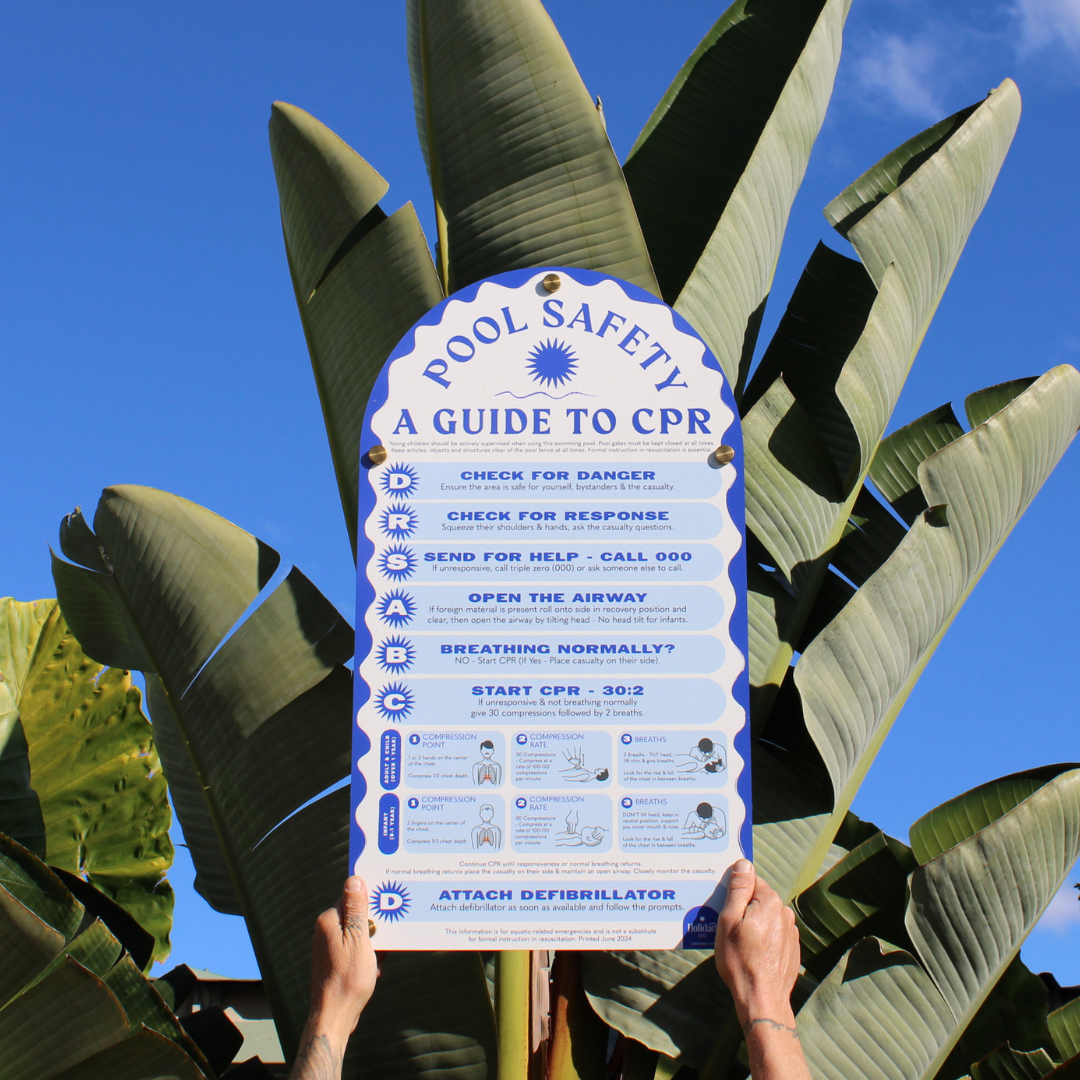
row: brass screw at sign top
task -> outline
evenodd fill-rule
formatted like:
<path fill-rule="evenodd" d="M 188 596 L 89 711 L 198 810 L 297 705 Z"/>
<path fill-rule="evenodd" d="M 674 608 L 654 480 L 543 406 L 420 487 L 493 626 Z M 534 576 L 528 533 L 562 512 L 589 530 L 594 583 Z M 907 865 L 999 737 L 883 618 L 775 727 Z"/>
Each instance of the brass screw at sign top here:
<path fill-rule="evenodd" d="M 377 928 L 375 922 L 369 918 L 368 923 L 369 937 L 374 936 Z"/>
<path fill-rule="evenodd" d="M 735 449 L 727 445 L 720 445 L 714 452 L 714 459 L 721 465 L 729 464 L 733 459 L 735 455 Z"/>
<path fill-rule="evenodd" d="M 548 273 L 542 280 L 542 287 L 549 293 L 554 293 L 561 287 L 561 279 L 559 275 L 555 273 Z"/>
<path fill-rule="evenodd" d="M 369 449 L 367 456 L 373 465 L 379 465 L 386 461 L 388 454 L 387 450 L 381 445 L 375 445 Z"/>

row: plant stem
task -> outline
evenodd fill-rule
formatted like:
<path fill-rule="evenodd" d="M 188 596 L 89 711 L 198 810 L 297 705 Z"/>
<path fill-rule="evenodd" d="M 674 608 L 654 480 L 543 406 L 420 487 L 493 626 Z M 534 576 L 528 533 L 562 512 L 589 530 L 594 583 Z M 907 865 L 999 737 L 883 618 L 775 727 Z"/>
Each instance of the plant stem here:
<path fill-rule="evenodd" d="M 498 1080 L 527 1080 L 529 1055 L 529 1017 L 530 953 L 526 950 L 501 951 L 496 957 L 495 980 L 495 1002 L 499 1055 Z"/>
<path fill-rule="evenodd" d="M 580 952 L 559 950 L 554 961 L 552 993 L 552 1030 L 547 1080 L 603 1080 L 609 1028 L 590 1006 L 582 985 Z"/>
<path fill-rule="evenodd" d="M 657 1052 L 634 1040 L 627 1040 L 624 1049 L 624 1061 L 622 1074 L 623 1080 L 654 1080 L 658 1058 Z"/>
<path fill-rule="evenodd" d="M 699 1075 L 699 1080 L 726 1080 L 737 1055 L 742 1039 L 742 1031 L 734 1008 L 731 1008 L 725 1018 L 715 1044 Z"/>

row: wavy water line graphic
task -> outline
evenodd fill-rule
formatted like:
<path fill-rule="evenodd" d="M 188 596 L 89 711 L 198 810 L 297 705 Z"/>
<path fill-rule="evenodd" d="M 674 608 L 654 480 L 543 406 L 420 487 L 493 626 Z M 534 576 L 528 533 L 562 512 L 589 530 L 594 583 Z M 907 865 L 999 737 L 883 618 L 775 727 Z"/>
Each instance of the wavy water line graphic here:
<path fill-rule="evenodd" d="M 500 392 L 494 396 L 508 395 L 518 400 L 523 400 L 535 396 L 543 396 L 552 400 L 560 401 L 572 396 L 596 397 L 601 395 L 594 395 L 579 391 L 572 391 L 562 395 L 553 395 L 543 391 L 536 391 L 523 395 L 518 395 L 508 390 Z"/>

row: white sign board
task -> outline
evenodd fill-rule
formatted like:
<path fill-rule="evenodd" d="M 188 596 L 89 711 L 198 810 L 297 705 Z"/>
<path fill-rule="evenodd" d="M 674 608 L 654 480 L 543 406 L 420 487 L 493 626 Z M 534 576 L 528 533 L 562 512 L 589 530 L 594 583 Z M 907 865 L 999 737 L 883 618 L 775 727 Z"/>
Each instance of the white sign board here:
<path fill-rule="evenodd" d="M 368 881 L 381 949 L 657 949 L 711 945 L 718 881 L 733 861 L 750 853 L 744 507 L 741 434 L 729 386 L 704 342 L 675 311 L 634 285 L 590 271 L 556 268 L 500 274 L 447 298 L 408 333 L 383 368 L 365 415 L 358 550 L 357 639 L 351 863 Z M 730 464 L 716 460 L 721 445 L 734 452 Z"/>

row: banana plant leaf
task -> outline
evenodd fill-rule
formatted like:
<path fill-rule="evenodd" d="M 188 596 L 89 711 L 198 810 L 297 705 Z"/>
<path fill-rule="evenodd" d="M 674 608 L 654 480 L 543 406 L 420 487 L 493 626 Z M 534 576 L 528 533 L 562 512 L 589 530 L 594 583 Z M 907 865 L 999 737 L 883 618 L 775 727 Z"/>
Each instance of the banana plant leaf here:
<path fill-rule="evenodd" d="M 1024 978 L 1023 969 L 1011 969 L 1022 941 L 1048 905 L 1080 851 L 1080 768 L 1066 764 L 995 781 L 943 805 L 912 827 L 912 837 L 938 834 L 956 840 L 911 872 L 904 920 L 912 951 L 868 937 L 856 944 L 837 964 L 799 1012 L 800 1035 L 813 1075 L 854 1080 L 885 1077 L 927 1080 L 956 1077 L 968 1069 L 951 1056 L 961 1038 L 989 1040 L 984 1056 L 1009 1033 L 991 1026 L 992 1014 L 978 1015 L 997 987 L 1006 998 Z"/>
<path fill-rule="evenodd" d="M 861 1080 L 872 1077 L 899 1080 L 933 1077 L 934 1049 L 949 1042 L 956 1023 L 930 977 L 911 954 L 869 936 L 847 952 L 798 1013 L 800 1040 L 813 1076 L 822 1080 Z"/>
<path fill-rule="evenodd" d="M 681 69 L 642 130 L 623 168 L 665 301 L 673 305 L 699 259 L 758 147 L 776 137 L 774 132 L 765 133 L 825 6 L 822 0 L 807 3 L 800 0 L 736 1 L 716 22 Z M 792 153 L 810 149 L 789 136 Z M 798 104 L 808 106 L 805 95 Z"/>
<path fill-rule="evenodd" d="M 895 550 L 905 535 L 905 530 L 864 485 L 858 496 L 843 537 L 831 555 L 830 564 L 857 587 L 861 587 Z"/>
<path fill-rule="evenodd" d="M 820 820 L 820 806 L 814 803 L 813 841 L 793 858 L 792 843 L 807 844 L 806 825 L 789 819 L 764 822 L 754 829 L 758 858 L 771 882 L 787 895 L 795 895 L 813 880 L 859 785 L 912 686 L 967 596 L 1072 439 L 1080 422 L 1080 374 L 1068 366 L 1049 372 L 987 422 L 937 452 L 918 466 L 921 485 L 928 507 L 947 507 L 937 515 L 923 514 L 891 556 L 820 635 L 804 651 L 794 672 L 805 728 L 830 776 L 834 803 L 827 821 Z M 911 595 L 924 598 L 917 606 L 909 602 Z"/>
<path fill-rule="evenodd" d="M 1080 998 L 1076 998 L 1047 1015 L 1047 1024 L 1059 1056 L 1068 1059 L 1080 1054 Z"/>
<path fill-rule="evenodd" d="M 1045 1050 L 1056 1055 L 1053 1041 L 1047 1026 L 1047 993 L 1045 984 L 1017 956 L 1010 963 L 965 1029 L 937 1075 L 942 1080 L 960 1077 L 972 1070 L 972 1063 L 1001 1047 L 1005 1041 L 1017 1052 L 1025 1053 Z"/>
<path fill-rule="evenodd" d="M 86 926 L 86 914 L 82 921 L 85 927 L 66 946 L 63 951 L 64 955 L 70 956 L 98 976 L 103 976 L 119 961 L 124 950 L 121 944 L 102 922 L 96 919 Z"/>
<path fill-rule="evenodd" d="M 744 385 L 789 213 L 827 109 L 840 56 L 848 0 L 806 3 L 735 4 L 720 20 L 679 75 L 642 133 L 627 166 L 648 176 L 650 161 L 670 152 L 672 139 L 678 139 L 678 157 L 669 156 L 671 172 L 678 170 L 693 187 L 681 190 L 669 178 L 661 190 L 671 205 L 693 206 L 702 184 L 711 184 L 716 194 L 703 205 L 701 215 L 716 222 L 673 303 L 707 341 L 738 396 Z M 682 267 L 699 244 L 704 220 L 687 229 L 681 222 L 675 236 L 683 235 Z M 684 169 L 682 160 L 707 147 L 699 165 Z M 665 285 L 674 288 L 683 267 L 676 274 L 665 268 Z M 635 179 L 635 198 L 645 201 L 644 182 Z M 645 210 L 652 241 L 659 223 Z M 721 140 L 732 129 L 738 131 L 733 146 Z M 724 171 L 717 175 L 717 155 L 727 163 Z M 634 157 L 641 155 L 640 165 L 630 167 Z"/>
<path fill-rule="evenodd" d="M 731 1006 L 730 996 L 719 978 L 711 950 L 692 949 L 637 952 L 582 952 L 582 970 L 585 992 L 594 1010 L 609 1026 L 653 1051 L 676 1057 L 693 1068 L 704 1064 Z"/>
<path fill-rule="evenodd" d="M 755 724 L 763 723 L 824 580 L 828 554 L 842 538 L 861 488 L 919 345 L 969 233 L 993 186 L 1019 118 L 1019 96 L 1008 82 L 985 102 L 969 110 L 943 134 L 913 140 L 879 163 L 837 198 L 853 213 L 858 192 L 874 202 L 847 232 L 879 292 L 873 301 L 854 264 L 845 270 L 841 256 L 816 252 L 789 307 L 789 313 L 755 375 L 745 419 L 748 527 L 789 583 L 794 603 L 777 607 L 771 596 L 751 591 L 749 602 L 753 636 L 766 651 L 751 654 L 751 683 L 755 688 Z M 836 200 L 825 212 L 834 221 Z M 853 330 L 865 320 L 853 344 Z"/>
<path fill-rule="evenodd" d="M 846 952 L 864 938 L 874 937 L 909 953 L 913 949 L 904 922 L 907 894 L 907 875 L 919 865 L 910 848 L 879 831 L 843 857 L 797 898 L 795 904 L 802 947 L 803 964 L 807 974 L 819 980 L 825 979 Z"/>
<path fill-rule="evenodd" d="M 618 276 L 657 294 L 659 290 L 623 174 L 606 134 L 603 120 L 540 0 L 408 0 L 409 57 L 420 140 L 428 166 L 439 233 L 438 262 L 448 294 L 494 273 L 546 265 L 583 267 Z"/>
<path fill-rule="evenodd" d="M 711 949 L 606 952 L 592 951 L 581 953 L 583 983 L 590 1005 L 607 1024 L 653 1053 L 658 1052 L 696 1069 L 707 1066 L 718 1036 L 732 1016 L 730 995 L 719 978 Z M 853 847 L 881 831 L 851 815 L 840 839 Z"/>
<path fill-rule="evenodd" d="M 24 736 L 31 793 L 39 805 L 43 831 L 29 846 L 52 865 L 80 876 L 123 908 L 154 937 L 153 959 L 160 961 L 168 955 L 174 893 L 164 877 L 174 857 L 168 830 L 172 821 L 166 785 L 148 721 L 141 709 L 141 695 L 126 671 L 104 667 L 86 657 L 64 620 L 55 599 L 23 604 L 6 597 L 0 600 L 0 624 L 7 632 L 0 640 L 0 669 L 10 673 L 0 687 L 0 696 L 8 694 Z M 19 816 L 7 817 L 6 804 L 0 804 L 0 827 L 18 840 Z"/>
<path fill-rule="evenodd" d="M 73 628 L 93 655 L 142 659 L 155 735 L 198 876 L 196 885 L 214 907 L 244 915 L 286 1054 L 294 1054 L 307 1011 L 311 932 L 316 915 L 338 899 L 347 868 L 348 792 L 342 786 L 350 768 L 351 678 L 345 665 L 353 649 L 352 629 L 296 568 L 261 596 L 279 562 L 278 554 L 238 527 L 194 504 L 151 488 L 106 488 L 95 514 L 93 533 L 78 512 L 64 521 L 60 548 L 74 563 L 53 557 L 59 599 Z M 480 962 L 470 976 L 453 954 L 424 954 L 405 967 L 389 966 L 379 986 L 386 1017 L 364 1040 L 368 1052 L 377 1056 L 411 1046 L 400 1074 L 440 1078 L 452 1062 L 462 1080 L 483 1076 L 494 1055 L 493 1021 Z M 417 964 L 430 992 L 416 996 Z"/>
<path fill-rule="evenodd" d="M 875 282 L 880 284 L 889 265 L 896 263 L 916 309 L 927 314 L 919 331 L 919 339 L 949 279 L 959 253 L 992 188 L 1018 124 L 1021 106 L 1019 90 L 1008 78 L 978 106 L 963 110 L 906 143 L 865 173 L 826 207 L 825 217 L 850 241 Z"/>
<path fill-rule="evenodd" d="M 806 974 L 823 981 L 846 951 L 868 936 L 909 953 L 916 952 L 904 922 L 909 899 L 908 876 L 919 864 L 912 849 L 879 831 L 849 852 L 795 900 Z M 1007 1039 L 1016 1049 L 1031 1050 L 1052 1045 L 1046 1022 L 1047 992 L 1044 983 L 1017 958 L 1010 963 L 964 1031 L 938 1076 L 939 1080 L 950 1080 L 967 1072 L 974 1061 L 1000 1046 Z"/>
<path fill-rule="evenodd" d="M 444 297 L 421 227 L 411 203 L 388 217 L 378 204 L 389 188 L 387 182 L 342 140 L 312 116 L 296 106 L 278 102 L 273 105 L 269 127 L 271 151 L 279 195 L 285 246 L 296 298 L 318 390 L 351 548 L 355 556 L 361 427 L 368 393 L 391 350 L 418 319 Z"/>
<path fill-rule="evenodd" d="M 1080 1075 L 1080 1054 L 1058 1065 L 1049 1072 L 1045 1074 L 1047 1080 L 1076 1080 Z"/>
<path fill-rule="evenodd" d="M 1025 390 L 1035 381 L 1035 377 L 1026 377 L 999 384 L 971 394 L 965 400 L 965 411 L 970 425 L 974 427 L 984 422 L 1011 402 L 1017 395 Z"/>
<path fill-rule="evenodd" d="M 917 675 L 977 579 L 1070 442 L 1080 422 L 1080 375 L 1068 367 L 1051 371 L 983 426 L 955 441 L 919 467 L 928 500 L 950 504 L 946 525 L 920 520 L 820 636 L 806 648 L 763 740 L 755 745 L 755 850 L 760 872 L 787 898 L 807 889 L 827 860 L 855 791 Z M 583 965 L 591 1004 L 610 1025 L 647 1046 L 700 1064 L 704 1057 L 701 1027 L 688 1021 L 670 1028 L 651 1020 L 667 1012 L 694 1014 L 681 981 L 697 964 L 670 961 L 665 954 L 616 954 L 611 962 L 587 954 Z M 936 614 L 895 599 L 900 593 L 934 598 L 941 607 Z M 811 727 L 817 702 L 831 702 L 828 729 Z M 892 641 L 917 651 L 890 657 L 880 651 L 881 640 Z M 845 685 L 836 672 L 855 671 L 872 660 L 876 666 Z M 843 802 L 837 798 L 836 778 L 851 768 Z M 854 755 L 861 744 L 864 749 L 841 767 L 830 745 Z M 713 1017 L 723 1008 L 718 999 L 697 995 L 698 1006 L 709 999 Z M 893 627 L 889 637 L 882 639 L 882 628 Z M 873 619 L 873 634 L 864 628 Z"/>
<path fill-rule="evenodd" d="M 45 828 L 38 797 L 31 784 L 29 752 L 19 708 L 22 691 L 34 660 L 35 649 L 50 610 L 49 601 L 21 604 L 10 598 L 1 598 L 0 603 L 0 826 L 9 836 L 40 856 L 45 853 Z"/>
<path fill-rule="evenodd" d="M 1048 1053 L 1041 1048 L 1031 1052 L 1017 1051 L 1010 1046 L 1006 1046 L 973 1063 L 971 1070 L 972 1080 L 1037 1080 L 1053 1071 L 1055 1063 Z"/>
<path fill-rule="evenodd" d="M 0 967 L 0 1060 L 5 1080 L 114 1080 L 125 1077 L 138 1080 L 171 1075 L 183 1080 L 204 1080 L 211 1075 L 199 1050 L 184 1033 L 172 1013 L 102 923 L 90 917 L 57 876 L 29 851 L 0 833 L 0 947 L 5 961 Z M 158 1033 L 147 1032 L 142 1020 L 152 1017 Z"/>
<path fill-rule="evenodd" d="M 992 985 L 1014 959 L 1025 937 L 1052 899 L 1080 852 L 1080 767 L 1062 764 L 983 785 L 949 802 L 932 814 L 936 833 L 943 832 L 942 819 L 950 821 L 949 833 L 963 838 L 926 861 L 910 878 L 911 900 L 906 919 L 908 930 L 921 958 L 962 1028 L 982 1005 Z M 928 833 L 924 818 L 912 828 L 912 837 Z M 1024 793 L 1027 781 L 1041 782 L 1034 792 Z M 977 921 L 969 916 L 974 910 L 981 914 Z"/>
<path fill-rule="evenodd" d="M 824 576 L 824 555 L 839 541 L 920 342 L 971 229 L 994 184 L 1018 120 L 1018 96 L 1010 82 L 984 103 L 967 111 L 944 138 L 936 136 L 916 154 L 901 148 L 858 180 L 838 200 L 866 187 L 866 177 L 894 176 L 848 236 L 878 253 L 880 265 L 863 261 L 880 293 L 869 308 L 859 338 L 849 345 L 869 296 L 854 267 L 843 273 L 839 255 L 829 259 L 816 252 L 789 309 L 789 316 L 761 362 L 746 418 L 747 525 L 791 583 L 796 603 L 788 607 L 786 624 L 768 625 L 777 612 L 767 598 L 751 594 L 751 618 L 762 644 L 773 646 L 765 656 L 752 656 L 752 683 L 759 687 L 778 687 Z M 837 466 L 838 481 L 825 469 L 827 452 Z M 771 697 L 758 695 L 758 724 Z M 897 155 L 906 161 L 897 171 L 885 166 Z M 821 352 L 829 358 L 821 368 L 816 361 Z"/>
<path fill-rule="evenodd" d="M 160 1077 L 175 1077 L 179 1080 L 203 1080 L 205 1075 L 190 1057 L 172 1041 L 146 1027 L 136 1029 L 134 1034 L 79 1062 L 57 1076 L 54 1080 L 149 1080 Z"/>
<path fill-rule="evenodd" d="M 918 469 L 923 461 L 961 436 L 964 432 L 956 417 L 951 404 L 947 403 L 908 424 L 881 441 L 870 469 L 870 476 L 877 488 L 900 517 L 910 526 L 928 507 L 918 476 Z"/>

